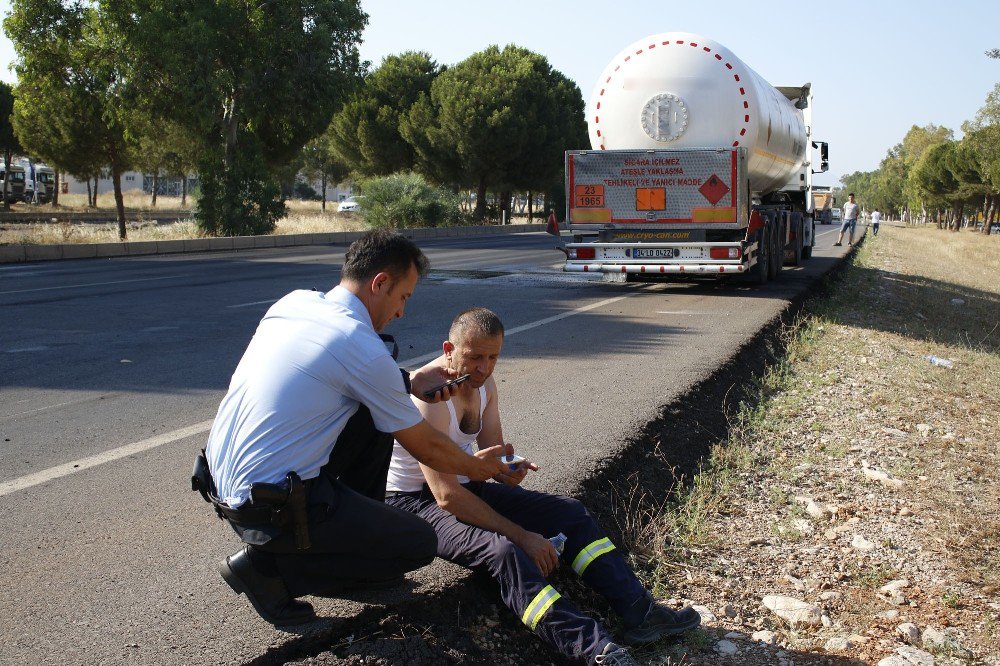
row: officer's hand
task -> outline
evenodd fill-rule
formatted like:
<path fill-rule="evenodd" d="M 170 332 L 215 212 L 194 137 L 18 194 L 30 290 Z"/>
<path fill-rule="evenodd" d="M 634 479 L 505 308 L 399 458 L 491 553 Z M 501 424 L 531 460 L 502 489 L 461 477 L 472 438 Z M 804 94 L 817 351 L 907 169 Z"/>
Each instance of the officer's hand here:
<path fill-rule="evenodd" d="M 559 564 L 559 558 L 554 546 L 548 539 L 536 533 L 526 531 L 518 539 L 517 544 L 532 560 L 544 576 L 548 576 Z"/>
<path fill-rule="evenodd" d="M 410 374 L 411 394 L 428 403 L 435 403 L 451 399 L 459 390 L 459 386 L 440 388 L 429 397 L 425 394 L 456 378 L 458 373 L 445 367 L 433 366 L 425 366 Z"/>
<path fill-rule="evenodd" d="M 474 455 L 475 459 L 475 468 L 467 474 L 471 480 L 484 481 L 509 471 L 508 466 L 500 461 L 500 456 L 504 455 L 504 445 L 498 445 L 477 451 Z"/>

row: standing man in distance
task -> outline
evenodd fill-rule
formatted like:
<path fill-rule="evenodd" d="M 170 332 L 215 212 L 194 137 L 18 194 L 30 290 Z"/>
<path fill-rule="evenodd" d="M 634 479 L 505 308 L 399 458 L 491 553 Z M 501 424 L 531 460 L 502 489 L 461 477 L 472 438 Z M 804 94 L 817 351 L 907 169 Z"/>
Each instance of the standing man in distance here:
<path fill-rule="evenodd" d="M 850 193 L 848 197 L 848 201 L 843 208 L 843 220 L 837 242 L 833 245 L 841 246 L 845 231 L 849 230 L 848 246 L 852 246 L 860 208 L 856 202 L 854 193 Z"/>
<path fill-rule="evenodd" d="M 211 430 L 205 453 L 195 471 L 196 485 L 248 545 L 219 565 L 221 575 L 236 592 L 245 594 L 262 618 L 278 626 L 313 620 L 312 606 L 295 598 L 310 594 L 336 594 L 348 587 L 382 586 L 400 580 L 403 573 L 428 564 L 436 553 L 435 533 L 420 519 L 382 503 L 394 437 L 429 468 L 485 480 L 506 469 L 499 461 L 500 447 L 470 455 L 425 421 L 410 399 L 450 379 L 447 372 L 419 371 L 411 377 L 402 374 L 378 333 L 393 319 L 403 316 L 405 305 L 428 266 L 427 258 L 410 240 L 385 230 L 370 232 L 349 246 L 338 286 L 326 293 L 298 289 L 279 300 L 266 313 L 238 366 Z M 432 392 L 432 401 L 451 398 L 450 388 Z"/>
<path fill-rule="evenodd" d="M 428 520 L 438 535 L 438 556 L 460 565 L 487 572 L 498 581 L 503 602 L 531 629 L 567 657 L 595 664 L 629 666 L 636 663 L 625 647 L 618 645 L 602 625 L 570 604 L 545 579 L 563 561 L 592 588 L 606 598 L 625 625 L 624 642 L 637 645 L 692 629 L 700 624 L 700 616 L 691 607 L 675 612 L 655 602 L 579 500 L 527 490 L 518 485 L 535 466 L 527 461 L 495 478 L 500 483 L 483 483 L 428 467 L 412 457 L 403 444 L 395 445 L 389 473 L 386 502 Z M 484 308 L 473 308 L 458 314 L 442 346 L 443 354 L 422 369 L 471 376 L 457 390 L 450 401 L 431 404 L 414 401 L 426 420 L 469 451 L 492 450 L 504 443 L 497 385 L 492 375 L 503 345 L 504 329 L 497 315 Z M 550 538 L 566 535 L 561 557 Z M 513 453 L 513 446 L 506 444 L 507 453 Z"/>
<path fill-rule="evenodd" d="M 882 215 L 876 208 L 871 214 L 871 220 L 873 231 L 873 235 L 877 237 L 879 230 Z"/>

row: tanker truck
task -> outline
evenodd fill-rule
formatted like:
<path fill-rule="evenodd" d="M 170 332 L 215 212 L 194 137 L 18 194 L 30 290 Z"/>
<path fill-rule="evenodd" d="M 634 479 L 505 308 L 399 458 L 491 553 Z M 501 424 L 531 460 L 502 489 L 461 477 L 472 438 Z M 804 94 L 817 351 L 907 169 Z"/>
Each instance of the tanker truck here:
<path fill-rule="evenodd" d="M 595 85 L 586 111 L 592 150 L 568 151 L 565 156 L 567 200 L 566 218 L 573 240 L 561 248 L 566 254 L 565 272 L 600 272 L 610 279 L 630 279 L 640 275 L 670 277 L 742 275 L 756 284 L 776 278 L 784 263 L 795 265 L 811 256 L 815 238 L 811 174 L 827 170 L 827 144 L 811 140 L 811 85 L 774 88 L 721 44 L 702 36 L 683 32 L 668 32 L 647 37 L 630 45 L 609 63 Z M 811 169 L 813 148 L 820 151 L 820 170 Z"/>

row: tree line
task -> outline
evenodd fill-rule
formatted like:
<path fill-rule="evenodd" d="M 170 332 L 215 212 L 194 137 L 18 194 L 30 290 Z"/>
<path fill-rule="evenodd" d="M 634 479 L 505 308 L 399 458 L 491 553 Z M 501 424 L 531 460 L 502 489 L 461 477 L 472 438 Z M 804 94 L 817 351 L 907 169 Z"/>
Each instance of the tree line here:
<path fill-rule="evenodd" d="M 357 0 L 238 0 L 222 3 L 181 0 L 103 0 L 85 3 L 57 0 L 15 0 L 3 26 L 15 49 L 16 87 L 0 94 L 0 101 L 12 99 L 10 112 L 0 108 L 0 138 L 4 152 L 22 151 L 82 180 L 110 172 L 123 240 L 126 235 L 121 177 L 128 169 L 176 178 L 197 171 L 201 184 L 194 216 L 206 235 L 269 234 L 286 211 L 279 182 L 300 170 L 326 183 L 412 171 L 453 192 L 463 188 L 477 192 L 475 218 L 485 217 L 488 192 L 509 203 L 511 191 L 561 192 L 563 150 L 587 147 L 584 103 L 579 88 L 538 54 L 516 46 L 492 46 L 451 67 L 439 65 L 426 52 L 390 56 L 376 68 L 360 60 L 358 48 L 368 18 Z"/>
<path fill-rule="evenodd" d="M 1000 216 L 1000 82 L 994 87 L 973 119 L 962 124 L 963 138 L 956 140 L 952 129 L 932 124 L 921 127 L 914 125 L 897 145 L 890 149 L 875 171 L 855 172 L 842 177 L 843 190 L 854 192 L 861 203 L 869 209 L 878 209 L 891 216 L 908 222 L 932 222 L 940 227 L 957 231 L 965 225 L 982 222 L 981 231 L 987 235 Z M 1000 58 L 1000 51 L 986 52 L 989 57 Z"/>

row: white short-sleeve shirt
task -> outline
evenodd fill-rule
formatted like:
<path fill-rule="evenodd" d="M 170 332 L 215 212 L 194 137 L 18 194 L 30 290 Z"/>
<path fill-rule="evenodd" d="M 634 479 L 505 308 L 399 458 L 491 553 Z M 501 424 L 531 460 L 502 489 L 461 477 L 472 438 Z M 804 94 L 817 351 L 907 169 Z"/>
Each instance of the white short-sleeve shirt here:
<path fill-rule="evenodd" d="M 423 418 L 410 399 L 398 367 L 374 329 L 367 309 L 353 293 L 339 286 L 327 293 L 298 290 L 283 297 L 268 310 L 234 373 L 228 391 L 219 408 L 205 450 L 220 499 L 235 508 L 248 499 L 251 482 L 278 483 L 292 470 L 303 479 L 316 478 L 348 421 L 362 402 L 370 409 L 375 426 L 381 432 L 392 433 L 417 425 Z"/>

